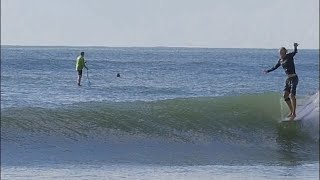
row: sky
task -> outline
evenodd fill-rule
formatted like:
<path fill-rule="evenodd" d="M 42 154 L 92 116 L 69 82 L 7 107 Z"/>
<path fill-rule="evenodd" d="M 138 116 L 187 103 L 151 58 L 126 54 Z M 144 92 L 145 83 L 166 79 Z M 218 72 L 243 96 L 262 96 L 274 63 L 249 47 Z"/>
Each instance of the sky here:
<path fill-rule="evenodd" d="M 295 42 L 300 43 L 300 48 L 311 49 L 319 49 L 319 0 L 1 0 L 1 45 L 54 46 L 99 46 L 122 47 L 155 47 L 159 46 L 180 47 L 236 48 L 277 48 L 282 46 L 289 47 Z"/>

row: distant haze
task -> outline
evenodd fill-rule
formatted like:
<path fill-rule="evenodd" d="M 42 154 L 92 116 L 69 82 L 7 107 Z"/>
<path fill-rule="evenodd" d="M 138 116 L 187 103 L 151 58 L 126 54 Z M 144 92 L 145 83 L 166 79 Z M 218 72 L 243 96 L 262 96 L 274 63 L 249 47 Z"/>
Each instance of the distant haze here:
<path fill-rule="evenodd" d="M 141 46 L 145 47 L 152 46 L 203 47 L 220 48 L 277 48 L 281 46 L 291 48 L 294 42 L 300 43 L 300 48 L 313 49 L 319 49 L 319 0 L 1 0 L 1 45 L 66 46 L 109 46 L 122 47 Z"/>

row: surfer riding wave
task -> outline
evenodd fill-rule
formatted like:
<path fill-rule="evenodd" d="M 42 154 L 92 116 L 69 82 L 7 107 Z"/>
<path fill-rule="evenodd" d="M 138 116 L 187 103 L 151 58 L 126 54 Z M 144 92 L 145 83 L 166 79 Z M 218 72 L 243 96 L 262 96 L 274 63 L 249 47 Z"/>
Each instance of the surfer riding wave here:
<path fill-rule="evenodd" d="M 268 73 L 275 70 L 279 67 L 282 66 L 285 71 L 287 78 L 285 84 L 284 93 L 283 97 L 290 110 L 290 112 L 287 117 L 291 120 L 293 120 L 296 116 L 296 89 L 299 81 L 298 76 L 295 71 L 294 56 L 296 56 L 298 43 L 294 43 L 294 51 L 290 53 L 287 53 L 287 49 L 285 47 L 281 47 L 279 51 L 280 57 L 276 65 L 270 69 L 263 72 Z"/>

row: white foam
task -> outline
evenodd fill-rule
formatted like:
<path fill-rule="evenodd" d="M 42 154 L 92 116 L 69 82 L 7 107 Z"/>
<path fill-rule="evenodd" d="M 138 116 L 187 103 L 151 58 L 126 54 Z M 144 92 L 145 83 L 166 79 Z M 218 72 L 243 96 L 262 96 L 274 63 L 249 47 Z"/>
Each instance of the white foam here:
<path fill-rule="evenodd" d="M 305 102 L 303 106 L 299 106 L 297 109 L 297 116 L 299 116 L 301 120 L 305 131 L 306 131 L 314 138 L 318 140 L 319 140 L 319 90 L 317 93 L 313 95 Z"/>

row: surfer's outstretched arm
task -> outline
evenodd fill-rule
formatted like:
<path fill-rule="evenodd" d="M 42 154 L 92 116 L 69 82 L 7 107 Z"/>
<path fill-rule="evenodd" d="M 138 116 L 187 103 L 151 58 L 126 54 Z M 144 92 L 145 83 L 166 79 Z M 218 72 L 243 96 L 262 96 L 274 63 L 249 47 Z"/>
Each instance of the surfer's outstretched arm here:
<path fill-rule="evenodd" d="M 271 72 L 275 70 L 280 67 L 281 64 L 279 59 L 277 63 L 277 64 L 270 69 L 268 70 L 263 71 L 266 73 L 267 73 Z"/>

